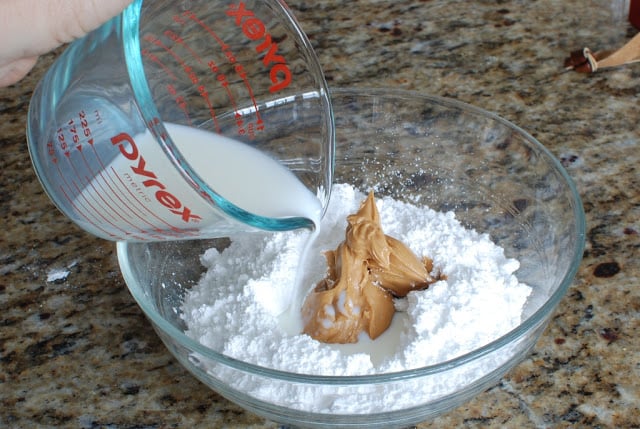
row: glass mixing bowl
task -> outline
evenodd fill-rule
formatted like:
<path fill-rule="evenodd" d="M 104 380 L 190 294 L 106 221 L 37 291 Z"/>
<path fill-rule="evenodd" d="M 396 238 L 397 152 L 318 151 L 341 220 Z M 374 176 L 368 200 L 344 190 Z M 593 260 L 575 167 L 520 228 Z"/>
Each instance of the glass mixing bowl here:
<path fill-rule="evenodd" d="M 132 294 L 172 354 L 197 378 L 225 397 L 254 413 L 284 424 L 311 428 L 350 427 L 383 428 L 404 427 L 436 416 L 461 404 L 495 383 L 530 352 L 572 281 L 580 263 L 584 246 L 585 220 L 580 199 L 572 182 L 558 161 L 537 141 L 518 127 L 488 112 L 451 100 L 396 90 L 340 89 L 332 92 L 337 138 L 335 173 L 336 182 L 349 183 L 366 192 L 375 186 L 377 197 L 387 196 L 424 205 L 440 211 L 452 211 L 464 226 L 489 235 L 494 242 L 504 248 L 506 256 L 520 261 L 517 278 L 533 288 L 524 310 L 521 324 L 503 336 L 471 352 L 446 362 L 401 372 L 363 376 L 312 376 L 273 370 L 232 359 L 206 347 L 185 335 L 185 326 L 181 318 L 181 304 L 187 291 L 197 283 L 204 270 L 199 259 L 207 248 L 226 246 L 227 238 L 157 243 L 118 243 L 118 256 L 124 278 Z M 351 400 L 361 403 L 385 403 L 389 406 L 362 409 L 345 413 L 332 411 L 331 403 Z M 301 397 L 326 405 L 326 412 L 307 410 Z M 276 387 L 291 393 L 276 400 L 267 393 Z"/>

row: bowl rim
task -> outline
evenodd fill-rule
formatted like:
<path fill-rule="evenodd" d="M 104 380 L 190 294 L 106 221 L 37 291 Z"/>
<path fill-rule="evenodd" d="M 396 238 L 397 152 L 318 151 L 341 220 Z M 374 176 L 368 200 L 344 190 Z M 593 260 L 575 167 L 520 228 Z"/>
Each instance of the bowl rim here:
<path fill-rule="evenodd" d="M 551 313 L 566 293 L 572 283 L 581 263 L 585 245 L 586 224 L 584 211 L 580 196 L 573 181 L 557 158 L 535 138 L 518 126 L 492 112 L 457 100 L 404 89 L 356 87 L 331 88 L 331 98 L 348 96 L 421 99 L 429 103 L 436 104 L 493 120 L 509 128 L 520 135 L 546 157 L 563 179 L 568 187 L 572 196 L 573 213 L 575 218 L 576 243 L 570 265 L 567 269 L 558 288 L 538 309 L 509 332 L 478 348 L 449 360 L 426 366 L 401 371 L 372 374 L 344 376 L 303 374 L 263 367 L 224 355 L 209 348 L 191 338 L 166 320 L 149 304 L 146 296 L 137 285 L 128 263 L 128 242 L 121 241 L 116 244 L 118 260 L 123 277 L 131 294 L 151 322 L 167 335 L 184 347 L 218 363 L 259 376 L 292 382 L 323 385 L 358 385 L 406 380 L 440 373 L 475 361 L 518 340 L 539 324 Z"/>

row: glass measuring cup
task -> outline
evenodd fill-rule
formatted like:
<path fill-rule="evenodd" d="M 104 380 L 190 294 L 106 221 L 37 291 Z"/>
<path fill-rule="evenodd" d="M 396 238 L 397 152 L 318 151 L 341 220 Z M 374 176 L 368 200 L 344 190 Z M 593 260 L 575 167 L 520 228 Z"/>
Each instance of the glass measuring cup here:
<path fill-rule="evenodd" d="M 58 208 L 84 230 L 110 240 L 145 241 L 224 236 L 231 232 L 258 229 L 279 231 L 313 226 L 328 203 L 333 171 L 334 124 L 326 82 L 309 42 L 283 1 L 137 0 L 119 16 L 67 48 L 36 87 L 29 109 L 27 137 L 34 168 L 45 190 Z M 313 126 L 299 127 L 300 121 Z"/>

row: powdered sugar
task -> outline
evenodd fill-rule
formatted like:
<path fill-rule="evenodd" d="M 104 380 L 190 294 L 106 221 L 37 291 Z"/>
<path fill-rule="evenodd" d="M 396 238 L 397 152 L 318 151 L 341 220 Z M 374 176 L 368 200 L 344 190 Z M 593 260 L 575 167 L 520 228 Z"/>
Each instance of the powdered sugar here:
<path fill-rule="evenodd" d="M 471 351 L 505 334 L 519 324 L 523 307 L 531 288 L 519 282 L 513 274 L 519 265 L 517 261 L 506 258 L 502 249 L 491 242 L 488 236 L 463 228 L 451 213 L 442 213 L 387 198 L 378 199 L 377 203 L 384 232 L 402 241 L 418 255 L 432 257 L 435 271 L 445 274 L 447 279 L 439 281 L 423 291 L 411 292 L 407 298 L 396 302 L 397 310 L 391 328 L 375 341 L 364 338 L 355 345 L 326 345 L 302 334 L 298 316 L 301 296 L 325 276 L 326 265 L 322 252 L 334 248 L 343 240 L 347 215 L 356 210 L 366 196 L 347 185 L 335 185 L 330 203 L 316 239 L 309 247 L 300 277 L 295 277 L 309 233 L 299 231 L 279 233 L 254 233 L 232 237 L 232 244 L 221 252 L 211 248 L 201 258 L 207 270 L 200 282 L 184 297 L 183 310 L 188 335 L 212 349 L 234 358 L 261 366 L 297 373 L 324 375 L 363 375 L 397 371 L 435 364 Z M 297 281 L 304 286 L 303 294 L 296 294 L 292 287 Z"/>

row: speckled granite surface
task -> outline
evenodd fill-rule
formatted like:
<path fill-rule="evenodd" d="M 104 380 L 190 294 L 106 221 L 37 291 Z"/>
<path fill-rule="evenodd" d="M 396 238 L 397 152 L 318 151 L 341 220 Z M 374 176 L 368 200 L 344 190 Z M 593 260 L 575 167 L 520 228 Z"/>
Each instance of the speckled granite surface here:
<path fill-rule="evenodd" d="M 452 97 L 495 112 L 528 130 L 562 160 L 581 192 L 587 218 L 587 248 L 577 278 L 533 354 L 496 385 L 467 404 L 431 422 L 420 423 L 417 427 L 518 428 L 585 427 L 640 427 L 640 266 L 640 182 L 637 166 L 640 161 L 640 64 L 592 75 L 559 74 L 565 54 L 578 47 L 606 48 L 621 44 L 635 32 L 625 23 L 615 23 L 608 15 L 607 0 L 464 0 L 384 1 L 290 0 L 291 7 L 316 48 L 331 86 L 351 85 L 407 88 Z M 251 415 L 207 389 L 183 370 L 164 348 L 130 296 L 118 271 L 113 244 L 86 235 L 64 218 L 46 198 L 31 168 L 24 137 L 26 109 L 33 86 L 53 58 L 43 58 L 32 75 L 15 87 L 0 90 L 0 211 L 4 223 L 0 237 L 0 427 L 158 428 L 163 427 L 232 427 L 274 428 L 278 426 Z"/>

